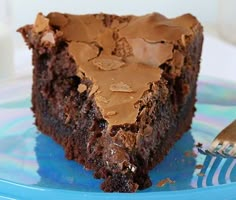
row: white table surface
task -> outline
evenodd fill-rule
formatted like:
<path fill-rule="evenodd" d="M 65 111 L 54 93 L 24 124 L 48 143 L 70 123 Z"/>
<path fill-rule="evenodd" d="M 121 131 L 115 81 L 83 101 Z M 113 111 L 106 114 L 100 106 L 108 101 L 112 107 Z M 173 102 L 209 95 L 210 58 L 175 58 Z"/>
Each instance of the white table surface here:
<path fill-rule="evenodd" d="M 200 74 L 203 75 L 211 76 L 222 79 L 226 80 L 235 81 L 236 83 L 236 46 L 235 46 L 220 39 L 216 36 L 207 34 L 206 33 L 203 47 L 202 58 L 201 69 Z"/>

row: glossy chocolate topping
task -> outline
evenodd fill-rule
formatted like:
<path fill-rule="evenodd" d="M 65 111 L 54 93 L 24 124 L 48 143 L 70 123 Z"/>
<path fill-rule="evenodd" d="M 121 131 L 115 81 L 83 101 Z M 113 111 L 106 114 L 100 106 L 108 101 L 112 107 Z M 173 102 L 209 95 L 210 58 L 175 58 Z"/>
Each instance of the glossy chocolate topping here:
<path fill-rule="evenodd" d="M 150 14 L 138 17 L 136 16 L 127 16 L 121 17 L 103 14 L 91 15 L 73 15 L 56 13 L 52 13 L 45 17 L 40 13 L 37 17 L 34 28 L 35 32 L 49 31 L 49 27 L 53 27 L 63 38 L 68 44 L 68 50 L 78 66 L 77 73 L 81 78 L 85 77 L 91 80 L 93 84 L 91 89 L 85 85 L 79 86 L 78 91 L 83 91 L 88 90 L 94 97 L 97 105 L 110 126 L 114 125 L 129 124 L 135 123 L 139 110 L 139 101 L 146 91 L 150 90 L 150 84 L 158 82 L 161 77 L 162 71 L 159 66 L 168 61 L 176 68 L 176 73 L 182 67 L 184 58 L 180 51 L 174 50 L 174 45 L 178 42 L 184 46 L 184 37 L 194 34 L 192 29 L 198 22 L 194 17 L 188 14 L 174 19 L 169 19 L 157 13 Z M 53 41 L 51 33 L 43 37 L 48 40 Z"/>

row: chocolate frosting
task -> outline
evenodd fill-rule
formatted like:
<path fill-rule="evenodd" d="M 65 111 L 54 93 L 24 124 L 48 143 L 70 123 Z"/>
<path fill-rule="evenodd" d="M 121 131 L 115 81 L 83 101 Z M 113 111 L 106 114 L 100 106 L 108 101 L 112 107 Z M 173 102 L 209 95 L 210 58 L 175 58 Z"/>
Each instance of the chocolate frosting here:
<path fill-rule="evenodd" d="M 171 63 L 175 68 L 176 72 L 180 71 L 183 64 L 183 56 L 180 51 L 174 50 L 174 44 L 182 42 L 183 47 L 185 44 L 185 37 L 194 34 L 192 28 L 198 23 L 195 17 L 189 14 L 172 19 L 168 19 L 158 13 L 154 13 L 142 16 L 124 16 L 122 17 L 114 16 L 108 20 L 111 15 L 102 14 L 86 15 L 74 15 L 55 13 L 50 13 L 46 18 L 40 13 L 36 20 L 34 28 L 35 32 L 48 31 L 50 26 L 56 29 L 59 34 L 68 44 L 68 49 L 70 54 L 74 59 L 77 65 L 77 75 L 82 78 L 86 77 L 93 82 L 92 88 L 83 85 L 78 88 L 79 92 L 88 90 L 89 94 L 94 96 L 95 101 L 103 116 L 107 121 L 109 126 L 135 123 L 138 115 L 140 106 L 139 101 L 143 97 L 144 93 L 150 89 L 150 84 L 155 84 L 160 80 L 162 72 L 159 66 L 166 62 Z M 51 35 L 47 35 L 46 39 L 52 41 Z"/>

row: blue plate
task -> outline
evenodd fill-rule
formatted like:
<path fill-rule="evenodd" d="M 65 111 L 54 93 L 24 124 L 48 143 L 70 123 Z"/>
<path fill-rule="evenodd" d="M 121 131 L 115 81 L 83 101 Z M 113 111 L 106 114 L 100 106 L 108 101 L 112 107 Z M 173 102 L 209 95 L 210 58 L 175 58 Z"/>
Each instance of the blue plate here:
<path fill-rule="evenodd" d="M 209 144 L 219 131 L 236 118 L 236 84 L 228 82 L 217 80 L 207 77 L 200 77 L 198 85 L 198 94 L 197 111 L 192 124 L 192 129 L 188 132 L 177 142 L 163 162 L 158 165 L 149 173 L 153 184 L 151 188 L 132 194 L 106 193 L 101 191 L 99 187 L 102 181 L 94 179 L 91 171 L 87 171 L 80 165 L 72 161 L 65 159 L 63 149 L 50 138 L 38 132 L 34 124 L 34 120 L 33 115 L 30 109 L 31 105 L 30 98 L 31 82 L 31 78 L 20 78 L 9 81 L 2 82 L 0 85 L 0 199 L 41 199 L 45 198 L 62 199 L 133 199 L 137 200 L 142 199 L 173 199 L 177 200 L 190 199 L 197 199 L 201 198 L 201 200 L 212 198 L 219 199 L 236 199 L 236 160 L 217 158 L 203 155 L 198 152 L 195 146 L 198 143 L 205 145 Z M 158 183 L 165 178 L 169 178 L 176 182 L 173 184 L 167 184 L 162 187 L 158 187 Z"/>

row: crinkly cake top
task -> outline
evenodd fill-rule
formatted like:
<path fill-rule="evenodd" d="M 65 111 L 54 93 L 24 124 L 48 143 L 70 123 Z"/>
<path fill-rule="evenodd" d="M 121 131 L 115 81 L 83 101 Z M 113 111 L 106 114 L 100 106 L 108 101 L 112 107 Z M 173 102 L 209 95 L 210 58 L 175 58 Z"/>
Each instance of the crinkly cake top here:
<path fill-rule="evenodd" d="M 55 13 L 50 13 L 48 16 L 38 15 L 34 27 L 35 33 L 43 33 L 42 41 L 46 42 L 55 43 L 54 34 L 60 35 L 68 44 L 68 49 L 70 54 L 74 59 L 77 65 L 77 73 L 80 78 L 87 78 L 93 82 L 92 88 L 80 87 L 81 91 L 90 90 L 89 95 L 93 95 L 97 105 L 103 116 L 107 121 L 109 126 L 135 123 L 140 109 L 140 101 L 144 95 L 148 95 L 154 85 L 160 80 L 162 72 L 160 66 L 165 63 L 170 64 L 172 71 L 172 75 L 178 75 L 184 62 L 184 57 L 183 53 L 188 40 L 194 33 L 194 28 L 199 24 L 195 17 L 189 14 L 184 15 L 173 19 L 169 19 L 157 13 L 154 13 L 142 16 L 119 16 L 103 14 L 81 15 L 75 15 Z"/>

